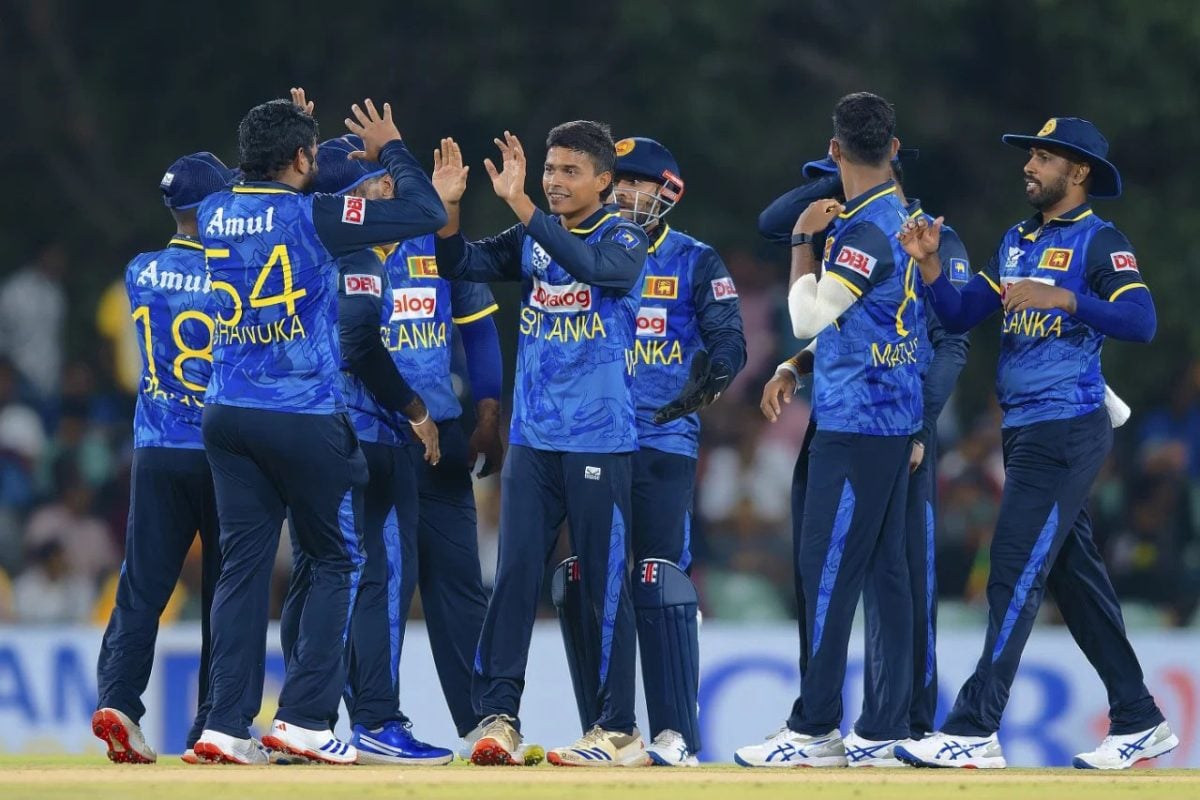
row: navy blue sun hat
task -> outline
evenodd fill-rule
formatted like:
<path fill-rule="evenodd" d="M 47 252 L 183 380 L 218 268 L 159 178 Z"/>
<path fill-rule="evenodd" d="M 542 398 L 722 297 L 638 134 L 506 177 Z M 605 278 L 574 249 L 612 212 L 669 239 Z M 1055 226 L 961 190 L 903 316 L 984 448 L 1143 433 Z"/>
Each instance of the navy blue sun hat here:
<path fill-rule="evenodd" d="M 236 172 L 230 169 L 218 158 L 210 152 L 205 151 L 183 156 L 172 163 L 159 181 L 164 204 L 170 209 L 183 210 L 196 207 L 210 194 L 224 189 L 233 182 Z"/>
<path fill-rule="evenodd" d="M 1107 159 L 1109 143 L 1095 125 L 1089 121 L 1074 117 L 1056 117 L 1049 119 L 1036 135 L 1005 134 L 1001 138 L 1004 143 L 1026 150 L 1049 145 L 1064 149 L 1081 157 L 1092 166 L 1092 181 L 1089 194 L 1097 198 L 1115 198 L 1121 196 L 1122 186 L 1119 170 Z"/>
<path fill-rule="evenodd" d="M 351 152 L 365 150 L 360 136 L 351 134 L 321 142 L 317 151 L 317 174 L 311 190 L 318 193 L 345 194 L 364 182 L 386 173 L 386 169 L 379 163 L 348 158 Z"/>

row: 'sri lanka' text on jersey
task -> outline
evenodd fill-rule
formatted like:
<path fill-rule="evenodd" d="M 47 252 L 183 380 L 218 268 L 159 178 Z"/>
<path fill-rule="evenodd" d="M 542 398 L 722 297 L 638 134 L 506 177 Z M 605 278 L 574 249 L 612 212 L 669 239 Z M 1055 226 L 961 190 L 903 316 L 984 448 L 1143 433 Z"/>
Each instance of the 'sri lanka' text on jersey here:
<path fill-rule="evenodd" d="M 659 426 L 652 420 L 657 409 L 677 398 L 688 379 L 691 358 L 702 348 L 712 357 L 724 360 L 735 376 L 745 362 L 745 345 L 737 291 L 731 275 L 714 250 L 690 236 L 665 226 L 654 232 L 639 293 L 641 305 L 637 315 L 637 332 L 634 345 L 634 392 L 639 447 L 693 457 L 698 456 L 700 420 L 696 412 Z"/>
<path fill-rule="evenodd" d="M 436 242 L 439 269 L 445 276 L 475 281 L 520 280 L 522 287 L 514 409 L 510 442 L 543 450 L 575 452 L 629 452 L 638 447 L 632 393 L 636 321 L 642 272 L 647 244 L 642 229 L 621 219 L 612 208 L 603 208 L 568 233 L 555 218 L 537 210 L 528 227 L 519 224 L 495 237 L 468 244 L 458 235 Z M 550 251 L 571 262 L 568 270 Z"/>

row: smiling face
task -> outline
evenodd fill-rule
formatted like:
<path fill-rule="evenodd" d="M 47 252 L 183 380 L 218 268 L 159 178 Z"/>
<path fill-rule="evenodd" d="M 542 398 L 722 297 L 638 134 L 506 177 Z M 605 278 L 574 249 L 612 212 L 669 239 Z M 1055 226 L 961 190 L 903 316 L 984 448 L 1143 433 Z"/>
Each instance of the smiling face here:
<path fill-rule="evenodd" d="M 602 193 L 607 191 L 612 176 L 608 171 L 597 173 L 595 164 L 590 156 L 583 152 L 555 146 L 547 152 L 543 173 L 542 183 L 551 213 L 570 218 L 589 213 L 600 206 Z"/>
<path fill-rule="evenodd" d="M 1086 201 L 1086 181 L 1090 171 L 1090 164 L 1071 160 L 1064 151 L 1033 147 L 1030 151 L 1030 157 L 1024 168 L 1024 184 L 1026 196 L 1031 205 L 1041 211 L 1060 205 L 1068 195 L 1078 195 L 1078 202 L 1070 205 L 1077 205 Z"/>

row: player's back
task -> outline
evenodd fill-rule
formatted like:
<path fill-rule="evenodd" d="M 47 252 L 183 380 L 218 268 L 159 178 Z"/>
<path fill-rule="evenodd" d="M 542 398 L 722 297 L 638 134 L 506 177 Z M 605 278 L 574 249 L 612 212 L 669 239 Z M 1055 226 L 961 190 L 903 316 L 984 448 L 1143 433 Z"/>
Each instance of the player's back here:
<path fill-rule="evenodd" d="M 852 289 L 858 299 L 834 324 L 822 331 L 818 339 L 814 376 L 814 410 L 820 429 L 883 436 L 908 435 L 920 428 L 922 413 L 921 369 L 919 355 L 922 340 L 926 335 L 923 305 L 917 292 L 917 270 L 895 237 L 908 214 L 892 191 L 869 198 L 839 218 L 834 233 L 827 239 L 822 280 L 837 279 L 851 287 L 847 276 L 870 283 L 868 291 L 856 285 Z M 863 241 L 879 242 L 873 252 L 864 248 Z M 884 259 L 890 260 L 890 272 L 875 272 L 886 269 Z"/>
<path fill-rule="evenodd" d="M 207 198 L 198 210 L 198 225 L 213 286 L 213 313 L 216 323 L 213 341 L 213 373 L 206 397 L 206 403 L 301 413 L 327 414 L 345 410 L 337 378 L 339 363 L 335 260 L 320 241 L 312 217 L 312 199 L 278 183 L 242 184 Z"/>
<path fill-rule="evenodd" d="M 211 286 L 206 274 L 203 246 L 191 237 L 175 236 L 164 250 L 139 254 L 126 267 L 126 287 L 142 360 L 141 391 L 137 399 L 134 423 L 135 447 L 171 447 L 202 449 L 200 425 L 204 393 L 211 374 L 211 341 L 214 324 L 209 305 Z"/>

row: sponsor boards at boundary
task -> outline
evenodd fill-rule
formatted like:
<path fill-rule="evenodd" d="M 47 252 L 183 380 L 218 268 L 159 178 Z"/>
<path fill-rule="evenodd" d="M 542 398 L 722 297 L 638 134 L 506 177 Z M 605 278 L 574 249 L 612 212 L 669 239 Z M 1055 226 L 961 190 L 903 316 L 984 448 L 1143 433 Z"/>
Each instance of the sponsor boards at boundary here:
<path fill-rule="evenodd" d="M 95 665 L 102 630 L 85 626 L 62 628 L 0 627 L 0 753 L 66 752 L 103 754 L 99 743 L 91 734 L 89 724 L 96 697 Z M 701 721 L 705 761 L 730 761 L 735 747 L 758 741 L 783 723 L 798 686 L 795 630 L 792 624 L 749 625 L 709 622 L 702 629 Z M 1107 732 L 1107 701 L 1102 685 L 1064 629 L 1036 630 L 1023 659 L 1000 734 L 1010 763 L 1015 766 L 1067 766 L 1073 753 L 1092 748 Z M 1133 636 L 1149 685 L 1181 740 L 1180 749 L 1156 763 L 1161 767 L 1200 767 L 1200 631 L 1161 631 Z M 198 625 L 164 627 L 145 703 L 144 730 L 160 752 L 179 753 L 194 712 L 199 634 Z M 550 745 L 574 739 L 580 731 L 557 623 L 540 621 L 534 631 L 527 681 L 539 689 L 525 696 L 521 726 L 530 740 Z M 424 740 L 449 746 L 458 743 L 433 668 L 425 626 L 413 623 L 407 630 L 401 673 L 403 708 Z M 939 639 L 939 711 L 943 716 L 953 701 L 953 693 L 972 669 L 982 643 L 982 632 L 958 629 L 943 632 Z M 269 725 L 283 672 L 277 632 L 272 628 L 267 663 L 267 691 L 257 725 Z M 852 654 L 844 696 L 847 730 L 861 707 L 862 660 L 860 643 Z M 644 704 L 639 696 L 639 722 L 646 724 Z"/>

